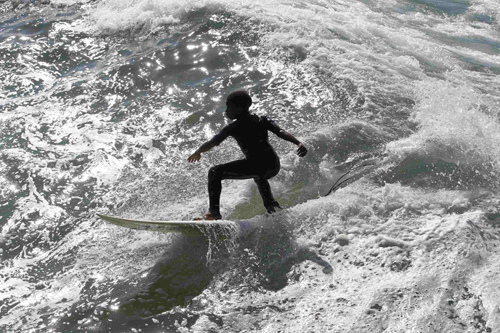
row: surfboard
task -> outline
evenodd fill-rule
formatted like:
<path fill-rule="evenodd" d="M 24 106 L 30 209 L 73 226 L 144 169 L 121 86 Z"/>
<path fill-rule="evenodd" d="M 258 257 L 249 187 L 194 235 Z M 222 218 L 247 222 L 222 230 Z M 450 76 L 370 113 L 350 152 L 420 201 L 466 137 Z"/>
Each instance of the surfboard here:
<path fill-rule="evenodd" d="M 105 221 L 119 226 L 137 230 L 167 232 L 175 232 L 190 235 L 198 235 L 209 231 L 222 232 L 237 229 L 237 231 L 246 231 L 252 228 L 252 225 L 247 221 L 236 221 L 222 220 L 208 221 L 204 220 L 198 221 L 151 221 L 128 219 L 110 216 L 102 214 L 97 214 L 98 217 Z"/>

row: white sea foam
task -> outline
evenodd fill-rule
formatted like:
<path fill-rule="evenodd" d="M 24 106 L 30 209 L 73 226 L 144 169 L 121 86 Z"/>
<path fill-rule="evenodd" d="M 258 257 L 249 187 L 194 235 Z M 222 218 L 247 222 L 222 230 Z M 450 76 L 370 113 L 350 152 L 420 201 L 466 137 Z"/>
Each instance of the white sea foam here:
<path fill-rule="evenodd" d="M 391 153 L 420 150 L 426 151 L 425 143 L 437 142 L 442 145 L 453 147 L 461 151 L 456 157 L 439 155 L 439 158 L 451 158 L 460 163 L 477 162 L 474 156 L 481 156 L 484 162 L 491 162 L 500 168 L 500 125 L 497 120 L 497 109 L 494 103 L 474 90 L 466 86 L 457 86 L 438 80 L 432 80 L 419 83 L 415 87 L 415 97 L 417 102 L 414 111 L 413 118 L 419 125 L 418 131 L 409 137 L 389 143 L 386 149 Z M 428 150 L 427 154 L 432 154 L 432 150 Z"/>
<path fill-rule="evenodd" d="M 191 13 L 224 10 L 252 20 L 253 29 L 262 29 L 258 47 L 269 54 L 276 50 L 305 55 L 302 66 L 354 82 L 358 95 L 366 98 L 364 120 L 349 118 L 340 126 L 309 132 L 311 154 L 301 161 L 291 153 L 283 158 L 283 171 L 271 182 L 277 197 L 289 200 L 291 208 L 273 216 L 258 215 L 264 210 L 252 181 L 226 182 L 222 198 L 224 214 L 254 216 L 252 220 L 266 226 L 259 232 L 237 241 L 245 247 L 199 297 L 203 313 L 221 315 L 223 328 L 207 323 L 211 317 L 202 316 L 192 329 L 212 328 L 236 332 L 251 327 L 270 332 L 281 330 L 293 332 L 334 330 L 407 332 L 419 325 L 425 329 L 426 322 L 439 323 L 435 313 L 447 313 L 451 301 L 459 305 L 449 311 L 460 316 L 461 323 L 482 326 L 479 314 L 488 313 L 488 324 L 496 329 L 498 284 L 493 281 L 499 270 L 495 243 L 497 231 L 491 230 L 499 200 L 476 204 L 492 194 L 481 191 L 459 191 L 380 182 L 376 173 L 383 173 L 414 152 L 462 165 L 488 163 L 498 167 L 500 141 L 496 99 L 499 78 L 494 72 L 498 56 L 461 40 L 455 44 L 453 38 L 480 36 L 496 40 L 492 32 L 496 24 L 475 23 L 474 27 L 461 18 L 418 12 L 395 13 L 391 8 L 399 1 L 371 2 L 194 1 L 105 1 L 92 8 L 93 32 L 106 35 L 124 31 L 146 35 L 164 25 L 183 24 Z M 206 159 L 200 167 L 181 167 L 176 179 L 158 183 L 169 171 L 161 164 L 186 163 L 180 140 L 169 132 L 190 114 L 168 109 L 153 111 L 154 117 L 131 113 L 124 122 L 110 120 L 111 108 L 122 102 L 114 94 L 105 99 L 110 110 L 88 114 L 86 108 L 49 100 L 34 107 L 19 107 L 15 113 L 0 114 L 2 123 L 21 131 L 29 149 L 47 154 L 48 158 L 19 148 L 4 149 L 3 157 L 46 181 L 36 186 L 32 177 L 26 183 L 29 195 L 16 201 L 16 210 L 3 227 L 2 245 L 18 239 L 6 237 L 11 231 L 45 239 L 59 231 L 65 211 L 44 195 L 43 188 L 78 171 L 79 156 L 87 159 L 75 179 L 61 192 L 61 206 L 70 202 L 72 188 L 92 176 L 113 187 L 98 187 L 89 194 L 100 197 L 94 203 L 115 208 L 126 216 L 157 220 L 175 217 L 188 218 L 206 209 L 205 172 L 209 165 L 231 155 L 224 147 Z M 135 282 L 156 282 L 146 274 L 166 250 L 175 251 L 176 237 L 153 233 L 129 231 L 84 217 L 68 220 L 73 229 L 58 243 L 29 248 L 31 243 L 1 271 L 7 280 L 0 290 L 0 298 L 26 297 L 0 320 L 8 329 L 40 331 L 47 328 L 38 322 L 48 310 L 55 320 L 75 306 L 89 310 L 122 286 L 131 291 Z M 318 198 L 317 194 L 296 198 L 301 194 L 336 179 L 337 156 L 348 151 L 340 162 L 351 163 L 366 145 L 394 140 L 383 122 L 368 123 L 383 111 L 395 118 L 385 103 L 398 94 L 412 100 L 413 121 L 418 125 L 409 137 L 389 142 L 375 172 L 326 197 Z M 48 271 L 42 286 L 28 282 L 28 267 L 45 265 L 52 259 L 66 270 L 54 276 Z M 267 265 L 286 282 L 276 291 L 258 290 Z M 214 134 L 213 128 L 194 125 L 183 135 L 198 143 Z M 327 275 L 307 260 L 316 249 L 334 269 Z M 479 13 L 495 10 L 493 2 L 477 0 L 472 8 Z M 172 202 L 172 193 L 190 186 L 197 189 L 176 196 L 179 202 Z M 182 315 L 186 308 L 199 312 L 199 308 L 188 306 L 173 309 L 167 314 Z M 287 67 L 274 58 L 274 64 L 273 78 Z M 90 330 L 93 318 L 73 316 Z M 312 248 L 307 257 L 295 256 L 298 248 Z M 54 34 L 73 29 L 63 23 L 56 25 Z M 166 149 L 155 148 L 154 140 L 165 137 Z M 51 81 L 51 76 L 24 77 L 28 87 L 30 79 Z M 294 108 L 306 104 L 309 96 L 303 93 Z M 350 139 L 331 149 L 344 133 Z M 81 94 L 75 101 L 93 100 L 90 95 Z M 357 99 L 346 104 L 349 112 L 356 108 Z M 162 319 L 160 309 L 149 326 Z M 314 103 L 326 96 L 320 88 Z M 192 243 L 181 243 L 187 254 Z M 133 162 L 125 157 L 137 157 L 135 174 Z M 29 220 L 32 213 L 41 215 L 36 221 Z M 373 111 L 369 105 L 379 103 L 379 108 Z M 239 259 L 244 269 L 236 272 Z M 340 247 L 338 238 L 349 244 Z M 294 90 L 285 88 L 292 99 Z M 42 123 L 52 125 L 46 132 Z M 392 97 L 381 99 L 380 92 Z"/>
<path fill-rule="evenodd" d="M 153 31 L 160 26 L 179 22 L 182 15 L 191 10 L 203 7 L 207 5 L 207 1 L 181 1 L 171 0 L 167 1 L 149 0 L 145 1 L 139 0 L 130 0 L 124 1 L 114 0 L 106 1 L 99 5 L 93 14 L 96 24 L 94 28 L 98 32 L 107 33 L 111 33 L 123 30 L 130 30 Z"/>
<path fill-rule="evenodd" d="M 472 5 L 470 9 L 474 12 L 478 14 L 482 14 L 488 16 L 492 16 L 495 20 L 494 24 L 497 25 L 500 19 L 500 5 L 498 1 L 492 0 L 472 0 L 471 3 Z"/>
<path fill-rule="evenodd" d="M 457 80 L 466 75 L 475 77 L 469 82 L 473 87 L 479 79 L 483 84 L 487 79 L 491 84 L 499 85 L 499 77 L 468 71 L 470 63 L 487 68 L 498 68 L 499 56 L 473 50 L 476 44 L 469 44 L 467 49 L 461 44 L 455 45 L 452 39 L 470 36 L 497 39 L 489 27 L 474 28 L 462 20 L 448 19 L 428 13 L 429 24 L 422 23 L 422 13 L 409 12 L 400 14 L 393 11 L 391 7 L 398 4 L 390 2 L 379 8 L 386 8 L 377 12 L 360 2 L 312 2 L 286 3 L 279 1 L 168 1 L 136 0 L 124 2 L 110 0 L 102 2 L 92 14 L 95 33 L 110 33 L 128 30 L 140 30 L 143 34 L 156 29 L 163 24 L 182 22 L 190 11 L 203 10 L 215 11 L 221 9 L 266 23 L 254 28 L 262 31 L 260 46 L 268 52 L 277 48 L 307 55 L 304 64 L 334 75 L 354 82 L 365 95 L 367 108 L 376 104 L 371 104 L 372 96 L 380 93 L 405 95 L 410 93 L 407 80 L 423 79 L 428 71 Z M 462 75 L 447 74 L 451 70 L 458 70 Z"/>

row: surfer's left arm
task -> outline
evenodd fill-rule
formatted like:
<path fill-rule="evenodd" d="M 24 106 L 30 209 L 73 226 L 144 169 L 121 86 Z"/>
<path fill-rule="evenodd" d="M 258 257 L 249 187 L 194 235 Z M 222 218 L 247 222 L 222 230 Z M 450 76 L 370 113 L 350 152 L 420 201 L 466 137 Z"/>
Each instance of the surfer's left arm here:
<path fill-rule="evenodd" d="M 269 124 L 269 130 L 271 131 L 280 138 L 284 140 L 292 143 L 296 145 L 297 145 L 297 155 L 300 157 L 304 157 L 307 153 L 307 148 L 296 138 L 291 134 L 289 132 L 285 131 L 278 126 L 275 122 L 271 120 L 266 118 Z"/>
<path fill-rule="evenodd" d="M 307 153 L 307 149 L 304 145 L 291 134 L 283 130 L 280 130 L 276 135 L 281 138 L 294 144 L 297 145 L 297 155 L 300 157 L 304 157 Z"/>

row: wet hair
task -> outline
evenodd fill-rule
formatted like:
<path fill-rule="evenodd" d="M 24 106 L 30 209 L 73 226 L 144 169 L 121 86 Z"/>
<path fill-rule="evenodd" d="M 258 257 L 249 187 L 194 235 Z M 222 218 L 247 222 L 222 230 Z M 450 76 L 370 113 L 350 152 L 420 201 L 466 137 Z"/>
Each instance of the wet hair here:
<path fill-rule="evenodd" d="M 233 92 L 227 96 L 226 100 L 232 102 L 235 106 L 239 107 L 243 107 L 248 109 L 252 104 L 252 100 L 250 96 L 247 91 L 241 90 Z"/>

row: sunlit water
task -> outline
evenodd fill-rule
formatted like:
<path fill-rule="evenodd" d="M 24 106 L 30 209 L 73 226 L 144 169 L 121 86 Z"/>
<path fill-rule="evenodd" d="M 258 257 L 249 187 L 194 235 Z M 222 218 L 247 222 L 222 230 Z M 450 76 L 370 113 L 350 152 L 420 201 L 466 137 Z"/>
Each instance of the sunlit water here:
<path fill-rule="evenodd" d="M 274 1 L 179 1 L 143 0 L 73 1 L 69 0 L 7 2 L 0 4 L 0 228 L 0 332 L 141 331 L 290 331 L 284 323 L 271 318 L 291 315 L 290 307 L 273 299 L 292 299 L 305 309 L 316 304 L 298 291 L 321 282 L 308 281 L 304 270 L 317 269 L 318 280 L 341 270 L 340 263 L 327 260 L 325 250 L 339 234 L 380 236 L 389 221 L 422 221 L 438 234 L 437 219 L 459 225 L 462 218 L 473 221 L 487 219 L 496 228 L 499 223 L 500 124 L 499 119 L 500 87 L 500 6 L 494 0 Z M 188 219 L 204 213 L 207 207 L 206 173 L 211 165 L 242 157 L 234 141 L 228 140 L 204 156 L 200 164 L 187 165 L 186 157 L 227 123 L 223 116 L 225 95 L 236 89 L 248 89 L 254 98 L 253 113 L 267 115 L 306 144 L 310 150 L 306 158 L 300 160 L 289 143 L 270 138 L 282 160 L 282 170 L 271 182 L 277 200 L 287 209 L 273 217 L 266 215 L 253 181 L 224 181 L 221 212 L 227 219 L 247 219 L 267 226 L 237 238 L 209 235 L 194 237 L 127 230 L 96 219 L 95 212 L 147 220 Z M 326 197 L 322 197 L 342 174 L 360 164 L 349 184 Z M 429 244 L 414 233 L 405 240 L 410 244 Z M 300 317 L 294 324 L 298 332 L 311 326 Z M 363 332 L 350 324 L 344 331 Z"/>

